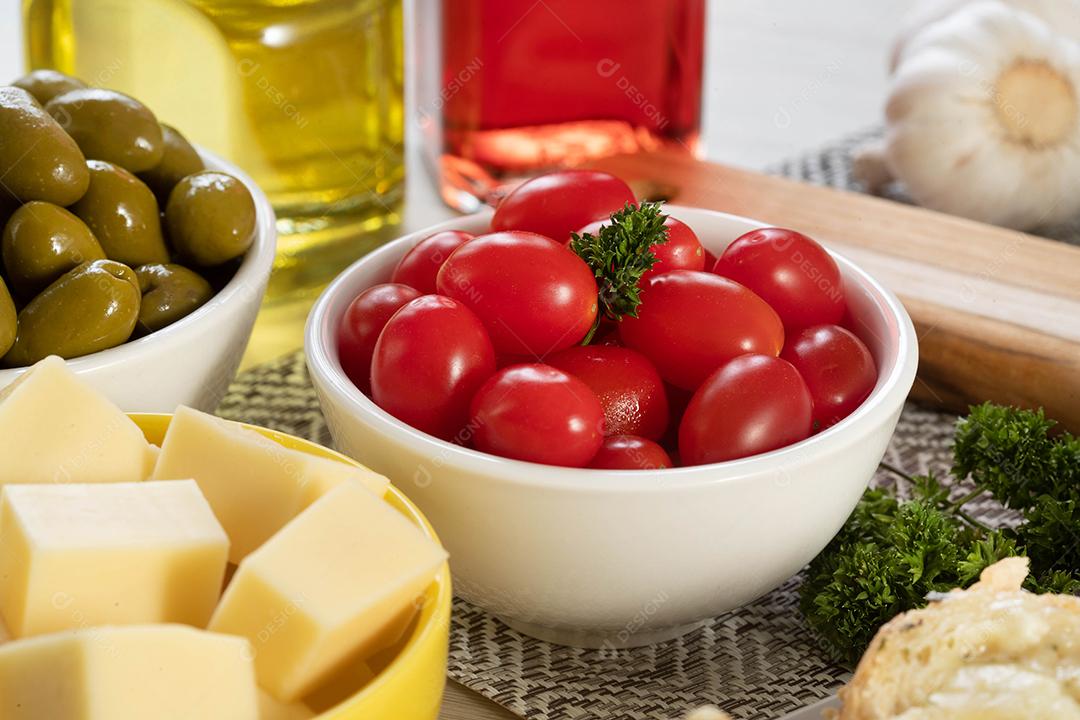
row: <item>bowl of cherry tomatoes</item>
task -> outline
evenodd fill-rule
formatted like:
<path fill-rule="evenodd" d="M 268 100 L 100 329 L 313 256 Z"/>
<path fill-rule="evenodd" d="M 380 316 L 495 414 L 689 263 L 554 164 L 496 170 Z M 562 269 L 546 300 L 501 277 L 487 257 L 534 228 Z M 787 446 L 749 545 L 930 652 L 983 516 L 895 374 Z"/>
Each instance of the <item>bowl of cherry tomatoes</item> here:
<path fill-rule="evenodd" d="M 589 647 L 625 647 L 653 643 L 687 632 L 703 620 L 751 601 L 788 580 L 829 542 L 855 505 L 883 455 L 915 376 L 918 346 L 912 322 L 896 297 L 850 261 L 802 233 L 711 210 L 638 201 L 619 178 L 589 171 L 568 171 L 533 179 L 506 197 L 496 210 L 463 217 L 393 241 L 353 264 L 326 289 L 309 316 L 305 341 L 308 368 L 338 448 L 408 489 L 449 548 L 457 593 L 521 631 L 552 642 Z"/>

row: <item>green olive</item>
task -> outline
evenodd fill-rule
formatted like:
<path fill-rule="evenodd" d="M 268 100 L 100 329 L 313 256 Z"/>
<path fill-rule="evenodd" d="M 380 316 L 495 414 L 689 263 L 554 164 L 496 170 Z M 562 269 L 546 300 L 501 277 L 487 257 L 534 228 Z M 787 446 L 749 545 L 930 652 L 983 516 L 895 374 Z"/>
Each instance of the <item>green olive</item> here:
<path fill-rule="evenodd" d="M 0 357 L 9 351 L 15 340 L 17 333 L 17 312 L 12 298 L 2 278 L 0 278 Z"/>
<path fill-rule="evenodd" d="M 52 204 L 33 200 L 17 209 L 7 224 L 0 239 L 0 253 L 7 276 L 17 294 L 25 298 L 32 297 L 68 271 L 87 261 L 105 259 L 105 253 L 86 224 L 68 210 Z"/>
<path fill-rule="evenodd" d="M 214 295 L 210 283 L 194 271 L 177 264 L 155 264 L 141 266 L 135 270 L 142 294 L 142 300 L 138 323 L 139 330 L 144 333 L 154 332 L 173 323 L 191 313 L 207 302 Z"/>
<path fill-rule="evenodd" d="M 50 354 L 66 358 L 78 357 L 120 345 L 131 337 L 139 315 L 141 296 L 134 271 L 120 263 L 109 260 L 96 260 L 76 267 L 61 277 L 26 305 L 18 315 L 18 333 L 14 344 L 2 360 L 9 368 L 32 365 Z"/>
<path fill-rule="evenodd" d="M 128 171 L 104 161 L 88 160 L 87 164 L 91 177 L 89 188 L 81 199 L 71 207 L 72 212 L 85 222 L 99 242 L 108 258 L 135 267 L 139 265 L 168 262 L 169 254 L 163 237 L 157 201 L 149 188 Z"/>
<path fill-rule="evenodd" d="M 160 162 L 164 152 L 164 142 L 160 125 L 151 111 L 135 99 L 118 92 L 96 88 L 81 88 L 56 96 L 45 105 L 45 110 L 52 115 L 76 142 L 87 158 L 111 162 L 133 172 L 148 170 Z"/>
<path fill-rule="evenodd" d="M 35 70 L 16 80 L 11 84 L 25 90 L 36 98 L 38 102 L 44 105 L 54 97 L 72 90 L 87 87 L 82 81 L 55 70 L 47 69 Z"/>
<path fill-rule="evenodd" d="M 254 241 L 256 222 L 256 212 L 253 198 L 243 183 L 228 174 L 212 171 L 207 171 L 188 176 L 179 182 L 170 194 L 165 213 L 166 227 L 174 248 L 183 260 L 201 266 L 215 266 L 244 254 Z"/>
<path fill-rule="evenodd" d="M 162 159 L 156 166 L 138 175 L 155 193 L 162 205 L 166 203 L 170 192 L 184 177 L 201 171 L 206 167 L 197 151 L 177 130 L 163 123 L 161 126 L 165 149 Z"/>
<path fill-rule="evenodd" d="M 84 155 L 76 143 L 27 91 L 13 87 L 0 87 L 0 175 L 5 189 L 21 202 L 41 200 L 64 206 L 77 201 L 86 191 L 89 181 Z"/>
<path fill-rule="evenodd" d="M 20 206 L 19 201 L 4 188 L 0 181 L 0 232 L 5 227 L 9 219 Z"/>

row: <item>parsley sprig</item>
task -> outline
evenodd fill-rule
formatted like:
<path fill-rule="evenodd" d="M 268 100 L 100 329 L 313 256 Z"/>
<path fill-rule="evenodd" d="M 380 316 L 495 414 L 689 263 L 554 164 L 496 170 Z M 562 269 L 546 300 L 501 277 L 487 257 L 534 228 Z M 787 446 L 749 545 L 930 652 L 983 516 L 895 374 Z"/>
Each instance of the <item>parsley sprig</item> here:
<path fill-rule="evenodd" d="M 662 203 L 643 201 L 636 207 L 628 203 L 620 210 L 612 214 L 609 223 L 601 227 L 598 233 L 571 234 L 571 249 L 588 264 L 593 271 L 598 287 L 599 305 L 597 319 L 581 344 L 588 344 L 602 319 L 617 321 L 625 316 L 637 317 L 637 309 L 641 302 L 639 279 L 658 261 L 650 247 L 668 242 L 668 229 L 664 224 L 666 217 L 662 212 Z"/>
<path fill-rule="evenodd" d="M 960 498 L 951 500 L 950 488 L 933 475 L 911 477 L 886 465 L 909 489 L 909 499 L 899 500 L 894 489 L 868 489 L 839 534 L 809 566 L 801 590 L 800 606 L 807 622 L 833 657 L 853 667 L 879 627 L 898 613 L 926 605 L 928 594 L 971 585 L 986 566 L 1011 555 L 1028 555 L 1033 571 L 1025 586 L 1035 592 L 1080 592 L 1080 440 L 1066 433 L 1052 435 L 1054 424 L 1040 411 L 1028 411 L 988 404 L 972 407 L 968 416 L 960 420 L 955 431 L 952 474 L 958 479 L 970 477 L 976 489 Z M 991 529 L 975 519 L 964 508 L 984 494 L 1024 515 L 1016 528 Z"/>

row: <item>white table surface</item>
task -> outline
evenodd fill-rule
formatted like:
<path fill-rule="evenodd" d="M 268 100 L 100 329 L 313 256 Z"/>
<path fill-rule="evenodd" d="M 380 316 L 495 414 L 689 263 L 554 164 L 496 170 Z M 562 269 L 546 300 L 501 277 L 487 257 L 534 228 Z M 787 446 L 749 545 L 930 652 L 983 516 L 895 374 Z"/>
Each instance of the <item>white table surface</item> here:
<path fill-rule="evenodd" d="M 709 0 L 709 15 L 704 136 L 707 158 L 755 170 L 879 121 L 885 90 L 885 62 L 891 37 L 910 0 Z M 417 156 L 414 127 L 409 128 L 407 202 L 402 231 L 409 232 L 450 217 L 454 214 L 441 204 Z M 0 0 L 0 84 L 23 72 L 20 0 Z M 513 717 L 471 692 L 451 682 L 443 713 L 443 720 L 497 720 Z M 407 6 L 428 0 L 405 0 Z"/>

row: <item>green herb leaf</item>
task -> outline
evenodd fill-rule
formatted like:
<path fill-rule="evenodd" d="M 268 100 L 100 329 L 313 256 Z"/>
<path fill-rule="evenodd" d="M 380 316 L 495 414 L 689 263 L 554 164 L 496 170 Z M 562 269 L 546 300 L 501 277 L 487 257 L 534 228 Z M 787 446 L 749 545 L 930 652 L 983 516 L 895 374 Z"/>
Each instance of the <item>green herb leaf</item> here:
<path fill-rule="evenodd" d="M 617 321 L 625 316 L 637 317 L 637 309 L 641 302 L 639 280 L 658 261 L 650 248 L 668 241 L 668 231 L 664 223 L 667 216 L 662 213 L 662 203 L 643 201 L 636 207 L 628 203 L 620 210 L 612 214 L 610 222 L 602 227 L 597 234 L 571 234 L 571 249 L 588 264 L 593 271 L 598 286 L 599 310 L 596 324 L 581 344 L 588 344 L 602 318 Z"/>
<path fill-rule="evenodd" d="M 850 666 L 854 666 L 879 626 L 904 609 L 905 604 L 895 591 L 903 584 L 897 582 L 895 568 L 891 559 L 881 552 L 881 548 L 873 543 L 856 543 L 835 548 L 832 552 L 823 553 L 815 560 L 801 589 L 800 606 L 810 627 L 815 631 L 831 655 Z"/>
<path fill-rule="evenodd" d="M 901 503 L 881 490 L 872 489 L 867 491 L 841 533 L 810 565 L 800 592 L 800 606 L 808 624 L 838 661 L 853 667 L 880 626 L 899 612 L 925 605 L 928 592 L 949 590 L 957 584 L 961 546 L 968 545 L 969 528 L 925 499 Z"/>
<path fill-rule="evenodd" d="M 988 533 L 984 538 L 976 538 L 972 543 L 966 555 L 958 564 L 958 586 L 966 587 L 978 580 L 981 573 L 985 568 L 1007 557 L 1019 555 L 1016 540 L 1009 531 L 998 530 Z"/>
<path fill-rule="evenodd" d="M 1062 498 L 1048 495 L 1039 496 L 1032 507 L 1025 514 L 1025 521 L 1017 530 L 1017 537 L 1031 560 L 1033 574 L 1041 576 L 1050 574 L 1056 571 L 1063 571 L 1074 574 L 1080 571 L 1080 498 L 1074 489 Z"/>
<path fill-rule="evenodd" d="M 847 544 L 872 542 L 883 543 L 887 541 L 888 528 L 896 518 L 900 505 L 897 499 L 885 490 L 872 488 L 865 491 L 860 501 L 840 532 L 829 547 L 839 547 Z"/>
<path fill-rule="evenodd" d="M 1024 588 L 1034 593 L 1050 593 L 1080 595 L 1080 581 L 1071 573 L 1064 571 L 1055 571 L 1039 577 L 1032 575 L 1025 580 Z"/>
<path fill-rule="evenodd" d="M 991 492 L 998 501 L 1011 508 L 1022 510 L 1032 507 L 1040 495 L 1059 496 L 1080 484 L 1080 441 L 1066 434 L 1057 439 L 1051 437 L 1050 432 L 1056 423 L 1046 418 L 1042 410 L 1032 411 L 987 404 L 972 407 L 968 416 L 958 422 L 955 438 L 953 474 L 960 480 L 970 475 L 977 485 Z"/>
<path fill-rule="evenodd" d="M 925 475 L 916 476 L 912 477 L 912 498 L 925 500 L 932 505 L 940 507 L 948 503 L 950 491 L 932 472 Z"/>
<path fill-rule="evenodd" d="M 952 583 L 955 576 L 959 552 L 958 543 L 963 528 L 956 519 L 946 515 L 934 505 L 924 500 L 902 504 L 895 521 L 889 526 L 887 540 L 899 574 L 907 577 L 916 595 L 910 599 L 916 601 L 930 590 L 939 588 L 941 583 Z M 922 591 L 924 585 L 928 590 Z"/>
<path fill-rule="evenodd" d="M 1043 413 L 987 404 L 975 407 L 955 428 L 953 476 L 961 480 L 970 476 L 977 488 L 955 500 L 950 500 L 951 488 L 931 474 L 912 477 L 894 470 L 910 487 L 911 500 L 901 502 L 892 490 L 868 489 L 837 537 L 809 564 L 800 593 L 800 607 L 809 625 L 832 656 L 853 667 L 880 626 L 897 613 L 925 606 L 927 593 L 972 585 L 986 567 L 1005 557 L 1027 554 L 1033 570 L 1024 587 L 1035 592 L 1080 593 L 1080 440 L 1066 433 L 1052 436 L 1053 423 Z M 1023 521 L 1014 529 L 989 529 L 965 512 L 966 504 L 988 491 L 999 502 L 1024 513 Z"/>

